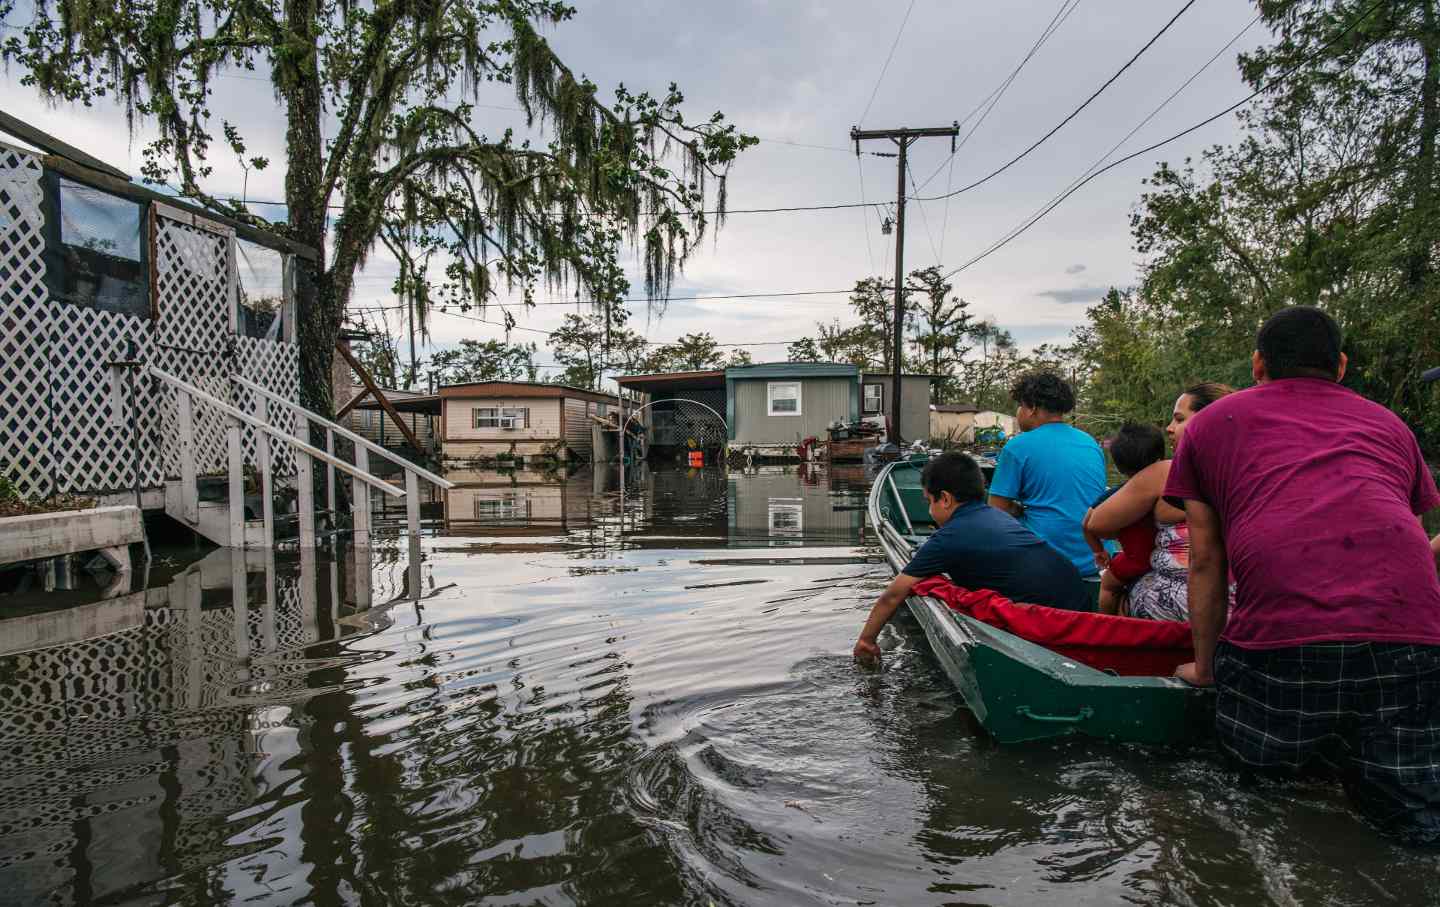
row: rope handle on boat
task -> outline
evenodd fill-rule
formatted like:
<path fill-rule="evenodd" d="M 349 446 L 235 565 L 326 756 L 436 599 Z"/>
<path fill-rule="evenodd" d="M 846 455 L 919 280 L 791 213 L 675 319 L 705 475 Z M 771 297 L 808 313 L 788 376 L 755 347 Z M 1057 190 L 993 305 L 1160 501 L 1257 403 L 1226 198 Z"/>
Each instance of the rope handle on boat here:
<path fill-rule="evenodd" d="M 1092 717 L 1094 713 L 1093 709 L 1087 706 L 1081 708 L 1077 715 L 1051 715 L 1035 713 L 1028 705 L 1017 706 L 1016 715 L 1036 721 L 1047 723 L 1079 723 Z"/>

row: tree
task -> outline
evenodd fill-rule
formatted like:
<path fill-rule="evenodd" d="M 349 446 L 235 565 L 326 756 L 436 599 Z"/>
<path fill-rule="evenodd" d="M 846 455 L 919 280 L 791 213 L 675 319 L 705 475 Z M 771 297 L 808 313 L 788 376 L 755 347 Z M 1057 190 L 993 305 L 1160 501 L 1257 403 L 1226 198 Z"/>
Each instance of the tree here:
<path fill-rule="evenodd" d="M 911 272 L 907 284 L 915 294 L 913 341 L 919 352 L 918 360 L 929 374 L 940 377 L 938 402 L 949 402 L 957 389 L 953 378 L 956 369 L 972 347 L 964 345 L 972 330 L 973 320 L 968 311 L 969 303 L 958 297 L 949 296 L 954 286 L 944 280 L 939 268 L 934 266 Z"/>
<path fill-rule="evenodd" d="M 361 314 L 359 320 L 360 328 L 368 335 L 368 339 L 354 342 L 352 351 L 359 363 L 380 386 L 387 388 L 400 388 L 400 357 L 396 339 L 389 331 L 383 320 L 378 325 L 371 321 L 368 315 Z"/>
<path fill-rule="evenodd" d="M 598 389 L 607 358 L 605 328 L 602 320 L 592 316 L 583 317 L 573 313 L 567 313 L 560 327 L 550 334 L 551 349 L 558 364 L 566 367 L 556 379 L 560 383 L 587 389 Z"/>
<path fill-rule="evenodd" d="M 606 371 L 617 369 L 628 372 L 647 371 L 651 360 L 647 341 L 627 326 L 629 314 L 621 304 L 612 303 L 602 308 L 602 312 L 583 315 L 567 313 L 561 326 L 550 334 L 549 342 L 556 361 L 566 369 L 554 380 L 568 385 L 595 390 L 599 389 Z"/>
<path fill-rule="evenodd" d="M 787 346 L 787 359 L 791 362 L 817 362 L 823 360 L 823 356 L 815 339 L 811 337 L 805 337 Z"/>
<path fill-rule="evenodd" d="M 850 336 L 851 362 L 863 357 L 864 362 L 854 362 L 863 369 L 891 373 L 894 353 L 894 291 L 887 289 L 882 278 L 869 277 L 857 282 L 849 301 L 860 323 Z M 904 298 L 904 306 L 902 332 L 914 322 L 911 296 L 907 293 Z M 903 361 L 899 367 L 904 370 Z"/>
<path fill-rule="evenodd" d="M 446 384 L 491 381 L 537 381 L 538 367 L 533 360 L 538 349 L 536 344 L 512 344 L 496 339 L 483 340 L 463 339 L 456 348 L 435 352 L 428 363 L 437 384 Z"/>
<path fill-rule="evenodd" d="M 281 232 L 321 252 L 298 322 L 303 400 L 323 412 L 330 411 L 329 361 L 358 270 L 379 240 L 440 252 L 445 280 L 429 283 L 427 305 L 485 306 L 502 287 L 529 300 L 535 286 L 571 284 L 591 298 L 619 299 L 627 286 L 617 260 L 622 245 L 640 250 L 647 298 L 664 298 L 675 273 L 710 225 L 705 209 L 725 211 L 725 174 L 738 153 L 757 140 L 737 132 L 720 113 L 693 124 L 682 115 L 683 96 L 673 84 L 659 96 L 616 88 L 612 102 L 602 103 L 597 86 L 566 67 L 537 29 L 569 19 L 575 11 L 559 0 L 454 0 L 431 4 L 384 0 L 362 5 L 342 0 L 176 0 L 172 3 L 100 5 L 40 0 L 29 23 L 0 43 L 0 60 L 23 71 L 22 81 L 54 100 L 90 104 L 110 98 L 124 105 L 129 123 L 152 122 L 160 135 L 144 148 L 143 176 L 149 183 L 176 182 L 183 196 L 242 221 Z M 241 129 L 215 115 L 225 108 L 213 84 L 226 70 L 259 71 L 269 76 L 285 125 L 285 223 L 273 224 L 207 189 L 215 146 L 228 147 L 249 171 L 269 162 L 248 153 Z M 470 116 L 487 87 L 508 85 L 531 127 L 549 136 L 545 143 L 478 132 Z M 0 18 L 8 19 L 16 2 L 0 0 Z"/>
<path fill-rule="evenodd" d="M 650 371 L 659 372 L 701 371 L 718 367 L 723 362 L 724 357 L 713 336 L 707 332 L 684 335 L 674 343 L 661 346 L 654 351 L 650 366 Z"/>

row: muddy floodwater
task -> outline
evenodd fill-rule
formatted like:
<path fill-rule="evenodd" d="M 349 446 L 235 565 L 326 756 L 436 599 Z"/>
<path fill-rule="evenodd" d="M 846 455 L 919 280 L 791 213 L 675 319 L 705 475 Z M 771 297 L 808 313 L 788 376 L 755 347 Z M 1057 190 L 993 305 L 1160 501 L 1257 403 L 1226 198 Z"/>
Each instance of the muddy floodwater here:
<path fill-rule="evenodd" d="M 848 653 L 870 603 L 890 577 L 863 519 L 867 478 L 859 468 L 804 472 L 774 468 L 755 472 L 663 471 L 634 474 L 622 514 L 615 473 L 454 475 L 461 485 L 428 508 L 431 528 L 417 546 L 393 537 L 307 556 L 163 549 L 140 589 L 104 600 L 88 574 L 0 597 L 0 904 L 907 904 L 1440 904 L 1440 855 L 1401 849 L 1374 836 L 1328 784 L 1253 787 L 1204 750 L 1168 751 L 1079 740 L 1000 748 L 979 731 L 908 618 L 886 633 L 883 671 L 859 670 Z"/>

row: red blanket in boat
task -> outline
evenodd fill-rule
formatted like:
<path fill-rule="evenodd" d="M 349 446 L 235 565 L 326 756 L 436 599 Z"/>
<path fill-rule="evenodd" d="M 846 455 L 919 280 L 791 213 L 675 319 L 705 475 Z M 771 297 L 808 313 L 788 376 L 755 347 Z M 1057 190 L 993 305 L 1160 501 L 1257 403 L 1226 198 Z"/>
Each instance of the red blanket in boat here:
<path fill-rule="evenodd" d="M 1125 676 L 1168 676 L 1180 665 L 1193 660 L 1192 636 L 1188 622 L 1161 621 L 1072 611 L 1037 605 L 1019 604 L 989 590 L 972 591 L 957 586 L 942 577 L 931 577 L 915 585 L 913 593 L 937 598 L 954 610 L 1100 670 L 1110 670 Z"/>

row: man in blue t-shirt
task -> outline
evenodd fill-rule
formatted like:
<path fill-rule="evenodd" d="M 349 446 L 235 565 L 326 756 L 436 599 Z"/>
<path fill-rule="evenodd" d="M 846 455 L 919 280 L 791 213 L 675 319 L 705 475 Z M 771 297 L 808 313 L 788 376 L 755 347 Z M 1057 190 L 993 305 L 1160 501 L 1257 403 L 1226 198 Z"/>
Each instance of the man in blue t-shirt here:
<path fill-rule="evenodd" d="M 1106 458 L 1099 444 L 1089 435 L 1064 421 L 1075 406 L 1074 392 L 1066 381 L 1053 372 L 1039 371 L 1023 375 L 1010 390 L 1017 405 L 1017 422 L 1021 432 L 1003 447 L 990 486 L 989 506 L 1008 512 L 1068 558 L 1084 578 L 1096 578 L 1098 570 L 1081 528 L 1086 511 L 1106 489 Z"/>
<path fill-rule="evenodd" d="M 878 634 L 919 580 L 944 573 L 957 585 L 973 590 L 988 589 L 1019 603 L 1047 605 L 1072 610 L 1093 610 L 1091 600 L 1075 567 L 1067 559 L 1008 514 L 984 504 L 985 483 L 977 462 L 966 454 L 948 453 L 931 460 L 922 471 L 922 483 L 932 519 L 940 527 L 917 551 L 908 565 L 893 580 L 874 605 L 853 651 L 856 658 L 879 657 Z"/>

